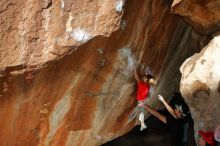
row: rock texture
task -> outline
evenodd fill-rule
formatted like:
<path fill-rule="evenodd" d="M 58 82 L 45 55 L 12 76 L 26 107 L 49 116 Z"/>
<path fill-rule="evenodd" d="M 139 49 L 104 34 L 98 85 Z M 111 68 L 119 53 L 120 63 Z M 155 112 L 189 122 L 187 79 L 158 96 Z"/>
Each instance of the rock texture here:
<path fill-rule="evenodd" d="M 198 34 L 186 23 L 180 18 L 170 14 L 171 1 L 167 0 L 130 0 L 125 2 L 121 0 L 9 0 L 0 0 L 0 53 L 1 57 L 0 64 L 0 142 L 1 146 L 82 146 L 96 146 L 123 134 L 135 126 L 136 120 L 128 123 L 128 119 L 135 106 L 134 80 L 131 73 L 132 65 L 141 64 L 142 69 L 139 73 L 144 73 L 146 65 L 150 67 L 160 84 L 155 91 L 166 95 L 176 87 L 176 81 L 179 77 L 178 68 L 187 57 L 199 50 L 204 45 L 206 37 Z"/>
<path fill-rule="evenodd" d="M 182 74 L 181 82 L 180 86 L 181 92 L 190 106 L 195 124 L 195 130 L 198 131 L 199 129 L 206 130 L 214 130 L 214 128 L 220 121 L 219 115 L 220 95 L 219 88 L 220 74 L 220 62 L 219 58 L 220 50 L 220 38 L 218 34 L 220 27 L 220 1 L 216 0 L 174 0 L 172 4 L 172 13 L 177 14 L 184 17 L 184 19 L 196 29 L 200 33 L 207 34 L 215 36 L 215 37 L 201 52 L 194 55 L 185 61 L 180 70 Z"/>
<path fill-rule="evenodd" d="M 220 28 L 220 4 L 219 0 L 174 0 L 172 6 L 172 13 L 177 14 L 184 17 L 186 21 L 188 21 L 195 29 L 201 33 L 212 33 L 218 31 Z"/>
<path fill-rule="evenodd" d="M 61 0 L 57 1 L 47 0 L 3 0 L 0 2 L 1 10 L 1 20 L 0 18 L 1 28 L 0 36 L 1 38 L 0 47 L 3 48 L 0 53 L 1 57 L 0 67 L 4 67 L 24 65 L 32 66 L 39 65 L 63 56 L 73 51 L 81 44 L 99 35 L 108 36 L 119 27 L 122 14 L 123 4 L 123 0 L 116 8 L 116 1 L 112 0 L 100 2 L 102 1 L 76 0 Z"/>
<path fill-rule="evenodd" d="M 217 115 L 220 115 L 219 107 L 220 103 L 220 55 L 220 35 L 218 35 L 200 52 L 187 59 L 181 67 L 182 78 L 181 79 L 181 92 L 186 99 L 189 105 L 192 112 L 193 117 L 195 124 L 195 129 L 198 130 L 200 129 L 205 130 L 209 130 L 213 131 L 216 126 L 220 123 L 220 117 Z"/>

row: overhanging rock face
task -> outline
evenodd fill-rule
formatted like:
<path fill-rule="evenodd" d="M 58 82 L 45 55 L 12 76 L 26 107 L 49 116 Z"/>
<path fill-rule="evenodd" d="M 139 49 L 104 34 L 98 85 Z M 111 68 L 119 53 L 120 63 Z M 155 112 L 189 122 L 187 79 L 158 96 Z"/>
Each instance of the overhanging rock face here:
<path fill-rule="evenodd" d="M 42 64 L 48 61 L 54 60 L 71 52 L 83 43 L 84 43 L 93 38 L 100 35 L 107 37 L 120 26 L 123 7 L 123 3 L 118 3 L 112 0 L 100 2 L 99 1 L 63 0 L 58 1 L 46 0 L 30 0 L 32 1 L 24 0 L 4 0 L 0 2 L 1 10 L 1 49 L 2 47 L 0 54 L 2 58 L 0 62 L 0 67 L 16 66 L 21 65 L 28 65 L 30 66 Z"/>
<path fill-rule="evenodd" d="M 150 67 L 160 84 L 155 91 L 166 95 L 174 90 L 176 83 L 178 68 L 182 62 L 194 52 L 198 51 L 203 43 L 204 37 L 198 34 L 180 18 L 170 14 L 171 1 L 161 0 L 129 0 L 125 2 L 121 0 L 44 0 L 0 0 L 0 53 L 1 57 L 0 64 L 1 71 L 0 86 L 0 145 L 38 146 L 97 146 L 129 131 L 136 124 L 136 120 L 128 123 L 128 118 L 136 105 L 134 89 L 134 82 L 131 71 L 132 64 L 142 64 L 142 74 L 146 65 Z"/>
<path fill-rule="evenodd" d="M 185 20 L 189 22 L 195 29 L 201 33 L 212 33 L 220 30 L 220 4 L 219 0 L 174 0 L 172 6 L 172 13 L 177 14 L 185 18 Z"/>
<path fill-rule="evenodd" d="M 202 129 L 203 130 L 213 130 L 220 122 L 220 117 L 217 115 L 220 115 L 219 104 L 220 106 L 220 48 L 220 36 L 216 36 L 201 52 L 194 55 L 185 61 L 181 68 L 182 77 L 181 82 L 181 92 L 188 102 L 189 105 L 192 112 L 193 118 L 195 122 L 195 129 L 198 130 Z"/>

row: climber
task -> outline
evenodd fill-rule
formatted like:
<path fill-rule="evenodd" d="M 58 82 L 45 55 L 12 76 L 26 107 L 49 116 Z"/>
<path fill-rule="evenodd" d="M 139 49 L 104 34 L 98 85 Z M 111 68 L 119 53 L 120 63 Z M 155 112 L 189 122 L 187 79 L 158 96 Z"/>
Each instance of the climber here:
<path fill-rule="evenodd" d="M 209 131 L 205 132 L 201 130 L 199 130 L 198 133 L 199 138 L 198 141 L 198 146 L 215 146 L 216 144 L 214 137 L 214 133 Z"/>
<path fill-rule="evenodd" d="M 167 103 L 161 95 L 159 95 L 159 100 L 164 104 L 166 108 L 169 112 L 170 114 L 166 116 L 153 109 L 148 105 L 146 105 L 142 103 L 139 104 L 139 106 L 145 108 L 146 110 L 157 118 L 164 123 L 167 124 L 169 129 L 171 133 L 171 146 L 183 146 L 183 117 L 184 115 L 183 110 L 184 112 L 182 105 L 175 105 L 175 107 L 174 109 L 169 105 Z"/>
<path fill-rule="evenodd" d="M 140 79 L 135 68 L 133 68 L 135 78 L 137 82 L 137 86 L 138 86 L 136 98 L 138 102 L 139 103 L 140 103 L 144 102 L 147 98 L 150 90 L 150 86 L 152 85 L 155 86 L 156 84 L 156 82 L 152 75 L 146 75 L 142 77 L 142 80 L 140 80 Z M 144 115 L 143 108 L 141 108 L 141 112 L 139 116 L 139 119 L 141 123 L 141 126 L 140 131 L 144 130 L 146 127 L 147 129 L 147 127 L 144 122 Z"/>

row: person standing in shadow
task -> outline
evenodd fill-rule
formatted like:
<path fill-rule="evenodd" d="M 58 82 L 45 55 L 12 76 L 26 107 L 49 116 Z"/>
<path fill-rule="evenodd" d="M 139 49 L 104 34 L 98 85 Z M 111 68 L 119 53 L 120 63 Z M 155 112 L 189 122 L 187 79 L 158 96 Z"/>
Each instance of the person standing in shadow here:
<path fill-rule="evenodd" d="M 139 104 L 139 106 L 144 108 L 150 113 L 161 121 L 167 125 L 170 131 L 171 135 L 171 146 L 184 146 L 183 139 L 183 133 L 184 115 L 185 115 L 184 111 L 183 106 L 179 104 L 175 104 L 174 108 L 171 107 L 165 100 L 161 95 L 157 95 L 159 96 L 159 99 L 164 105 L 165 106 L 169 113 L 168 115 L 164 115 L 160 113 L 154 109 L 149 106 L 142 103 Z"/>
<path fill-rule="evenodd" d="M 183 124 L 183 140 L 184 146 L 189 146 L 196 145 L 195 139 L 194 136 L 194 124 L 193 120 L 191 116 L 190 110 L 188 106 L 182 96 L 180 92 L 179 91 L 175 91 L 173 94 L 171 101 L 170 100 L 169 104 L 171 107 L 175 107 L 175 105 L 181 105 L 183 110 L 184 110 L 183 113 L 184 113 L 183 118 L 184 123 Z"/>

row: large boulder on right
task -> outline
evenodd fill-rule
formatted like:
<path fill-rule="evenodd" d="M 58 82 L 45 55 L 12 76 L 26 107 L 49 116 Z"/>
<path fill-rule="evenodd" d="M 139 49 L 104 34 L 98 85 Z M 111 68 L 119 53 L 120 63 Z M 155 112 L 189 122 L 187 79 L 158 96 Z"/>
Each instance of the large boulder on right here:
<path fill-rule="evenodd" d="M 213 130 L 220 122 L 220 64 L 220 34 L 219 36 L 214 37 L 207 46 L 203 48 L 201 52 L 194 55 L 185 61 L 181 66 L 180 70 L 182 74 L 180 88 L 181 92 L 189 106 L 195 123 L 195 132 L 200 129 L 207 130 Z"/>

